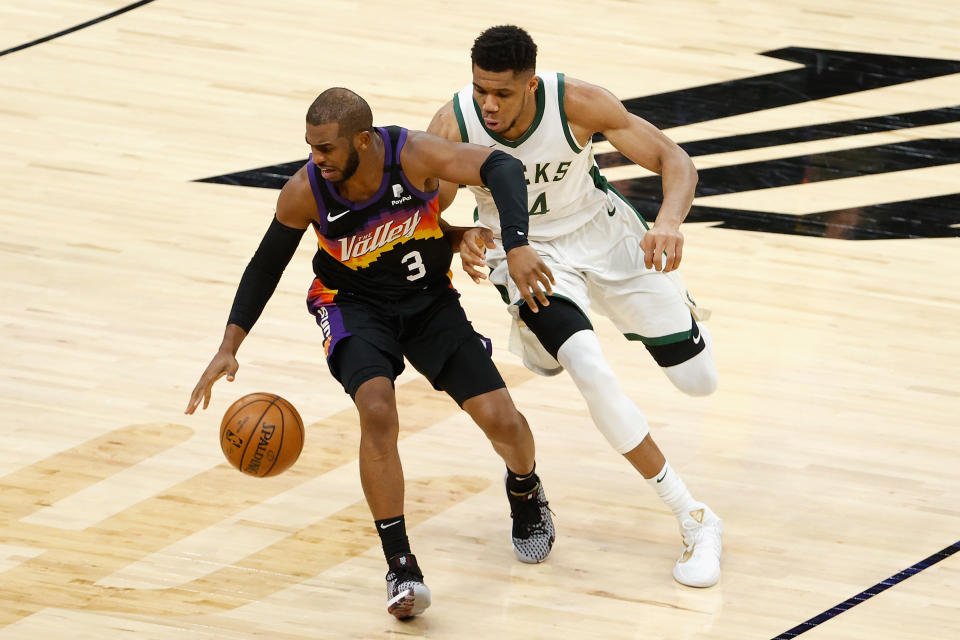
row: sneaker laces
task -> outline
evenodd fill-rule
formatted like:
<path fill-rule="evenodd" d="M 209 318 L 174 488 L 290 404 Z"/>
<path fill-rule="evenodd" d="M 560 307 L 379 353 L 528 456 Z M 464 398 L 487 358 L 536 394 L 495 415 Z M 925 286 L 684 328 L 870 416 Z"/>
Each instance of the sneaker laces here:
<path fill-rule="evenodd" d="M 717 527 L 715 523 L 699 523 L 690 518 L 686 518 L 681 523 L 683 541 L 686 549 L 692 549 L 695 544 L 700 549 L 707 548 L 719 557 L 720 551 L 718 544 L 720 537 L 716 532 Z M 716 535 L 707 535 L 710 532 Z"/>
<path fill-rule="evenodd" d="M 413 563 L 409 562 L 391 569 L 390 574 L 392 577 L 394 588 L 394 593 L 398 593 L 404 583 L 423 583 L 423 577 L 422 572 Z"/>
<path fill-rule="evenodd" d="M 542 509 L 546 508 L 552 513 L 546 500 L 540 498 L 540 484 L 538 483 L 530 492 L 520 495 L 510 492 L 511 516 L 513 520 L 513 537 L 525 539 L 537 534 L 548 534 L 545 520 L 542 516 Z"/>

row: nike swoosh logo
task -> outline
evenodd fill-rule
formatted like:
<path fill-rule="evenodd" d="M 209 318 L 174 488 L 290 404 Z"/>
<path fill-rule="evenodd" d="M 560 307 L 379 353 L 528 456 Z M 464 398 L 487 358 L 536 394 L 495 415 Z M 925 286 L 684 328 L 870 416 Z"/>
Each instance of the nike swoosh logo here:
<path fill-rule="evenodd" d="M 328 222 L 332 222 L 338 219 L 351 212 L 350 208 L 347 210 L 343 211 L 337 215 L 333 215 L 328 212 Z"/>
<path fill-rule="evenodd" d="M 393 522 L 386 524 L 388 523 L 381 523 L 380 526 L 381 530 L 384 530 L 395 525 L 400 523 L 400 520 L 398 520 Z"/>
<path fill-rule="evenodd" d="M 656 482 L 659 483 L 664 479 L 667 474 L 666 470 L 663 475 L 659 478 L 656 479 Z"/>
<path fill-rule="evenodd" d="M 702 333 L 698 330 L 696 335 L 693 339 L 693 343 L 698 345 L 702 337 Z"/>

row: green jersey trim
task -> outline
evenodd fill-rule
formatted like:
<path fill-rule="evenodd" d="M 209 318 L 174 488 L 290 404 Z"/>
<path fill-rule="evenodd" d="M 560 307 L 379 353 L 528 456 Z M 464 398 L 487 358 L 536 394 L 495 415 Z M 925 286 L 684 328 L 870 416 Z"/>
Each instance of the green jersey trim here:
<path fill-rule="evenodd" d="M 572 150 L 576 153 L 580 153 L 583 149 L 575 139 L 571 133 L 564 106 L 565 80 L 563 73 L 557 73 L 558 85 L 558 100 L 561 123 L 565 137 Z"/>
<path fill-rule="evenodd" d="M 628 200 L 615 188 L 607 182 L 607 187 L 634 212 L 643 225 L 645 229 L 649 230 L 649 224 L 640 213 L 632 204 L 629 200 Z M 597 172 L 599 175 L 599 168 Z"/>
<path fill-rule="evenodd" d="M 609 183 L 606 178 L 602 174 L 598 166 L 595 164 L 589 169 L 589 174 L 593 181 L 595 187 L 604 193 L 608 193 L 610 188 Z"/>
<path fill-rule="evenodd" d="M 538 87 L 536 93 L 536 112 L 535 117 L 531 125 L 521 137 L 514 141 L 508 140 L 489 130 L 485 125 L 480 108 L 475 99 L 472 100 L 480 125 L 489 136 L 499 143 L 512 148 L 517 147 L 530 137 L 534 133 L 541 121 L 544 113 L 545 103 L 545 91 L 543 81 L 538 77 Z"/>
<path fill-rule="evenodd" d="M 453 106 L 461 138 L 461 142 L 469 142 L 469 138 L 466 125 L 459 103 L 459 95 L 455 93 L 453 101 Z"/>

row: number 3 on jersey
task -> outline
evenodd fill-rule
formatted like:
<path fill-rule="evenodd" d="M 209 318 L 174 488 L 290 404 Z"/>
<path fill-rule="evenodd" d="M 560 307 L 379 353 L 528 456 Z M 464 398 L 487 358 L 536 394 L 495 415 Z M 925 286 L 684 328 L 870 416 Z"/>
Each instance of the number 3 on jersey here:
<path fill-rule="evenodd" d="M 412 251 L 401 258 L 401 263 L 406 265 L 412 273 L 405 278 L 409 281 L 412 281 L 421 278 L 427 273 L 419 251 Z"/>

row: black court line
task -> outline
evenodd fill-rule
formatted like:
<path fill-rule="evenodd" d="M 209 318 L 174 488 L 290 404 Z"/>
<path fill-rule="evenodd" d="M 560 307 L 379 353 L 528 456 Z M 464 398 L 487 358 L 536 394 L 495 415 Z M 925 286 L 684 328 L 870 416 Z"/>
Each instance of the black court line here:
<path fill-rule="evenodd" d="M 813 628 L 860 603 L 876 595 L 960 551 L 960 540 L 938 552 L 860 593 L 816 616 L 777 636 L 771 640 L 789 640 Z"/>
<path fill-rule="evenodd" d="M 22 50 L 57 38 L 85 28 L 150 3 L 155 0 L 142 0 L 107 14 L 53 34 L 44 37 L 15 47 L 0 51 L 0 56 L 2 56 Z"/>
<path fill-rule="evenodd" d="M 894 114 L 876 117 L 856 119 L 753 133 L 736 135 L 679 143 L 680 147 L 692 157 L 746 150 L 874 133 L 901 130 L 918 127 L 952 123 L 960 121 L 960 105 L 950 107 Z M 635 163 L 616 151 L 597 154 L 596 160 L 600 169 L 631 165 Z"/>

